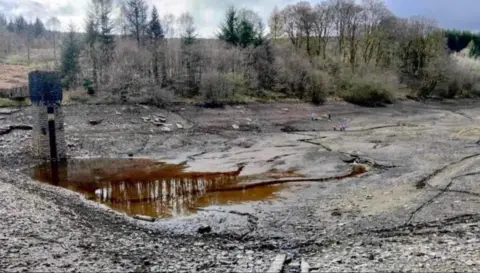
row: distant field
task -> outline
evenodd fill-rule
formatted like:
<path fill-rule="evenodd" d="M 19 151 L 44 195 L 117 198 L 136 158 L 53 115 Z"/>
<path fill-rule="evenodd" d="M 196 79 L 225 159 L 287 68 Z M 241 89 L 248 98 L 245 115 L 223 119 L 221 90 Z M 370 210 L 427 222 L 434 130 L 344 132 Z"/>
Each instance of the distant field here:
<path fill-rule="evenodd" d="M 12 65 L 0 64 L 0 89 L 10 88 L 24 86 L 28 84 L 28 73 L 34 69 L 34 68 L 26 66 L 20 65 Z"/>

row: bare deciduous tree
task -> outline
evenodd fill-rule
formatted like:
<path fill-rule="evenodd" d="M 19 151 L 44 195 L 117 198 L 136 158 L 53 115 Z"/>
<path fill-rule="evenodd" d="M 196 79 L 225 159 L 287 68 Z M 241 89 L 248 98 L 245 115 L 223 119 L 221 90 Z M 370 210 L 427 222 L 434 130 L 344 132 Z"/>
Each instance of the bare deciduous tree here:
<path fill-rule="evenodd" d="M 53 46 L 55 63 L 55 67 L 56 67 L 58 62 L 57 55 L 57 41 L 58 31 L 60 30 L 61 24 L 57 17 L 53 16 L 54 17 L 49 18 L 47 22 L 47 26 L 51 33 L 53 42 Z"/>
<path fill-rule="evenodd" d="M 127 0 L 126 3 L 125 15 L 126 17 L 127 27 L 129 34 L 133 36 L 137 42 L 137 46 L 140 47 L 143 45 L 145 34 L 146 36 L 147 27 L 148 23 L 147 18 L 147 10 L 148 8 L 144 0 Z"/>
<path fill-rule="evenodd" d="M 284 32 L 283 31 L 283 18 L 277 6 L 275 6 L 275 7 L 269 18 L 269 25 L 272 38 L 273 39 L 277 39 L 277 38 L 282 36 Z"/>
<path fill-rule="evenodd" d="M 326 59 L 326 52 L 328 43 L 332 30 L 334 15 L 332 7 L 326 2 L 321 2 L 323 3 L 315 5 L 314 16 L 313 26 L 314 34 L 317 39 L 317 55 L 322 54 L 323 58 Z"/>

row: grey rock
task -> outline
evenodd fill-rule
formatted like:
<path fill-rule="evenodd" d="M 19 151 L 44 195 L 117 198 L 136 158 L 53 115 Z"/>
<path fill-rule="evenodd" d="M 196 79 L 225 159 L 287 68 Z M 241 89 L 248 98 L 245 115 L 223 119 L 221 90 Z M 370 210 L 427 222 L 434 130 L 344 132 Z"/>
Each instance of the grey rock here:
<path fill-rule="evenodd" d="M 211 226 L 205 225 L 206 226 L 202 226 L 197 229 L 197 232 L 200 234 L 210 233 L 212 230 Z"/>

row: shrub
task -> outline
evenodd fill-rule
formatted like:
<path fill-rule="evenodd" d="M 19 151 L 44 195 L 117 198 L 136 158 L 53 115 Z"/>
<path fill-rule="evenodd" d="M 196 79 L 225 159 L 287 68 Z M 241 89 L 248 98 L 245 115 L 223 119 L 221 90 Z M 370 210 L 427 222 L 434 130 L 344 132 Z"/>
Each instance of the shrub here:
<path fill-rule="evenodd" d="M 200 90 L 202 97 L 203 101 L 207 104 L 211 106 L 221 106 L 227 103 L 234 103 L 237 96 L 246 94 L 248 84 L 242 75 L 237 73 L 228 73 L 210 72 L 202 75 L 200 86 Z"/>
<path fill-rule="evenodd" d="M 436 68 L 436 70 L 444 70 L 442 77 L 438 78 L 437 82 L 433 89 L 428 93 L 422 95 L 426 96 L 430 96 L 434 95 L 443 98 L 469 97 L 474 96 L 474 91 L 475 87 L 480 81 L 476 67 L 475 60 L 468 57 L 457 55 L 451 55 L 448 60 L 448 66 L 444 66 L 447 68 Z"/>
<path fill-rule="evenodd" d="M 83 84 L 83 86 L 85 90 L 90 95 L 94 95 L 95 92 L 91 80 L 87 79 L 84 79 Z"/>
<path fill-rule="evenodd" d="M 371 107 L 382 106 L 393 103 L 394 98 L 391 92 L 379 83 L 371 82 L 361 82 L 350 82 L 350 85 L 348 89 L 341 92 L 342 99 L 350 103 L 365 106 Z"/>
<path fill-rule="evenodd" d="M 67 105 L 77 103 L 85 103 L 89 102 L 90 97 L 88 96 L 86 92 L 81 89 L 74 89 L 63 93 L 65 94 L 64 95 L 62 103 L 62 104 Z"/>
<path fill-rule="evenodd" d="M 317 70 L 310 73 L 307 86 L 308 97 L 311 102 L 318 105 L 324 102 L 326 98 L 327 94 L 331 92 L 331 81 L 330 77 L 327 72 Z"/>
<path fill-rule="evenodd" d="M 139 89 L 136 96 L 130 96 L 128 100 L 130 103 L 139 104 L 145 104 L 154 105 L 160 107 L 166 107 L 171 105 L 175 98 L 174 95 L 174 91 L 163 88 L 163 90 L 160 86 L 151 84 L 152 85 L 147 85 L 140 88 Z"/>
<path fill-rule="evenodd" d="M 275 59 L 276 80 L 276 84 L 273 91 L 281 92 L 290 96 L 295 96 L 299 98 L 304 98 L 308 96 L 307 91 L 313 69 L 311 63 L 303 55 L 298 52 L 290 45 L 283 45 L 279 47 L 278 52 L 279 57 Z"/>

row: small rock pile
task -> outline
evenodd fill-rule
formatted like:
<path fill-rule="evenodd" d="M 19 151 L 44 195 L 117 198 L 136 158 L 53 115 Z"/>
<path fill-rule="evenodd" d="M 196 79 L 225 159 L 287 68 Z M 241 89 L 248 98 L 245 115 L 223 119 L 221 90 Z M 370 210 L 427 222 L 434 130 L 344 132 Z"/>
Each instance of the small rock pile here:
<path fill-rule="evenodd" d="M 173 129 L 169 128 L 173 126 L 173 124 L 167 124 L 167 117 L 161 114 L 153 114 L 153 115 L 142 117 L 143 122 L 146 123 L 150 123 L 158 127 L 160 127 L 161 132 L 171 132 L 172 130 Z M 184 126 L 180 123 L 177 122 L 175 125 L 178 129 L 184 129 Z"/>

